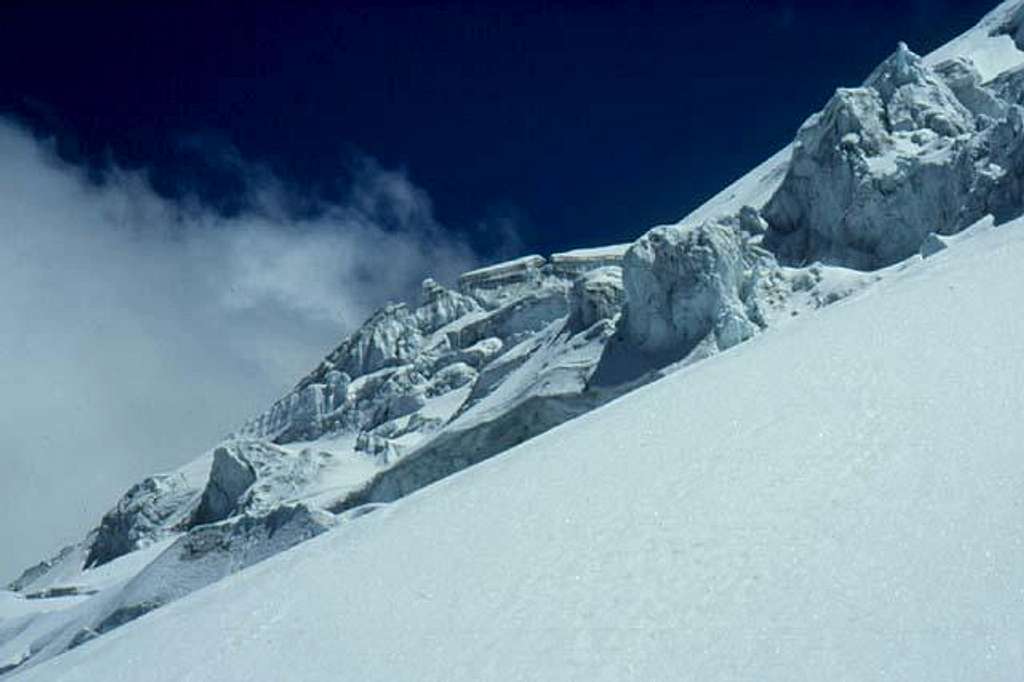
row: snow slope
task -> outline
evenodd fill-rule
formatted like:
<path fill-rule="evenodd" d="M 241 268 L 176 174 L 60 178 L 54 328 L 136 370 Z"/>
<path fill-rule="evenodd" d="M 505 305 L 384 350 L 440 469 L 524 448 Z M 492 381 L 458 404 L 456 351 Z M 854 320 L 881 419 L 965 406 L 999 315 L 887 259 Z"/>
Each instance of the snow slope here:
<path fill-rule="evenodd" d="M 489 458 L 663 376 L 685 369 L 673 383 L 705 376 L 691 367 L 727 350 L 727 358 L 747 357 L 738 347 L 770 329 L 770 338 L 786 337 L 785 326 L 896 277 L 901 283 L 943 268 L 951 253 L 970 256 L 974 237 L 1024 212 L 1024 1 L 1002 3 L 975 27 L 925 58 L 901 44 L 859 87 L 841 89 L 799 128 L 795 141 L 676 224 L 652 228 L 632 243 L 526 257 L 463 274 L 454 290 L 426 279 L 419 303 L 387 305 L 341 343 L 289 393 L 200 458 L 178 471 L 152 476 L 134 485 L 81 541 L 28 570 L 0 594 L 0 676 L 29 670 L 189 594 L 323 533 L 359 535 L 364 516 L 428 485 Z M 765 395 L 740 372 L 722 371 L 716 390 L 734 392 L 755 406 Z M 712 406 L 700 385 L 678 393 L 687 419 Z M 622 494 L 605 492 L 590 499 L 593 516 Z M 794 443 L 821 433 L 797 422 L 789 434 Z M 863 346 L 870 359 L 890 341 L 881 333 Z M 539 466 L 529 484 L 544 490 L 549 470 Z M 361 590 L 366 579 L 350 576 L 337 590 Z M 591 487 L 589 464 L 578 472 L 576 485 Z M 691 432 L 682 430 L 677 443 L 689 453 Z M 635 462 L 635 446 L 623 446 L 617 454 Z M 658 420 L 679 418 L 660 403 Z M 624 422 L 625 438 L 635 444 L 638 435 Z M 593 450 L 603 440 L 586 438 L 582 445 Z M 940 333 L 921 345 L 946 342 Z M 437 532 L 446 533 L 449 525 L 436 519 Z M 782 411 L 777 429 L 790 428 Z"/>
<path fill-rule="evenodd" d="M 997 227 L 977 226 L 925 261 L 915 257 L 900 273 L 845 301 L 660 380 L 506 452 L 180 600 L 11 679 L 21 682 L 331 680 L 881 680 L 1017 680 L 1024 669 L 1024 421 L 1024 362 L 1020 353 L 1024 319 L 1017 313 L 1024 284 L 1024 220 Z"/>

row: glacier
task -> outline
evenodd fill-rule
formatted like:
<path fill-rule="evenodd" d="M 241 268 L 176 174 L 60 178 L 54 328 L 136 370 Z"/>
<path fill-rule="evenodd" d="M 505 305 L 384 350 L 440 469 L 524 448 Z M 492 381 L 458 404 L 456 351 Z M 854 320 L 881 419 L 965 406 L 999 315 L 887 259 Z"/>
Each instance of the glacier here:
<path fill-rule="evenodd" d="M 1024 220 L 999 226 L 983 223 L 956 237 L 947 249 L 842 302 L 682 369 L 466 470 L 335 528 L 13 677 L 20 681 L 217 680 L 572 680 L 1017 679 L 1024 666 L 1024 544 L 1020 539 L 1024 461 L 1021 457 L 1024 366 L 1016 360 L 1024 324 L 1012 311 L 1023 287 Z"/>
<path fill-rule="evenodd" d="M 81 541 L 31 568 L 0 593 L 0 674 L 17 679 L 326 679 L 341 676 L 399 679 L 637 679 L 765 677 L 1003 679 L 1024 668 L 1021 646 L 1020 544 L 1011 533 L 1022 473 L 1014 458 L 1021 372 L 1013 357 L 1024 187 L 1024 2 L 1001 3 L 974 28 L 923 58 L 901 43 L 858 88 L 842 88 L 798 129 L 794 142 L 676 224 L 652 227 L 632 243 L 523 257 L 463 274 L 453 288 L 426 279 L 417 302 L 386 305 L 328 354 L 294 389 L 190 464 L 134 485 Z M 933 602 L 941 579 L 952 605 L 944 621 Z"/>

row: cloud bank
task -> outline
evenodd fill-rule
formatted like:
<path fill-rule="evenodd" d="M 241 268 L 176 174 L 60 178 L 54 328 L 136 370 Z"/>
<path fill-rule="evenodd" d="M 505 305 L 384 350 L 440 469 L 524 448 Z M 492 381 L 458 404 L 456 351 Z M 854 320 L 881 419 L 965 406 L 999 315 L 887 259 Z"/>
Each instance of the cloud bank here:
<path fill-rule="evenodd" d="M 161 200 L 141 173 L 114 172 L 99 187 L 16 125 L 0 122 L 0 495 L 4 519 L 0 527 L 0 582 L 82 535 L 130 484 L 145 476 L 192 459 L 285 391 L 348 331 L 386 300 L 414 297 L 420 280 L 429 273 L 443 281 L 476 264 L 471 250 L 434 221 L 428 197 L 399 172 L 385 170 L 368 161 L 361 164 L 345 204 L 318 208 L 313 217 L 289 218 L 285 193 L 263 172 L 249 179 L 252 209 L 227 219 L 192 203 Z"/>

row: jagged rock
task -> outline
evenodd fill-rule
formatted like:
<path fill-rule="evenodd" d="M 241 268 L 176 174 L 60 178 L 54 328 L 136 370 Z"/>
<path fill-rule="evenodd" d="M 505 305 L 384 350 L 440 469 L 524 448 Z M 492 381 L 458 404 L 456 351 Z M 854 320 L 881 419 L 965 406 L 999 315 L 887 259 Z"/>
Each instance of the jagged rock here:
<path fill-rule="evenodd" d="M 356 450 L 370 456 L 380 465 L 386 465 L 398 458 L 398 453 L 396 447 L 388 437 L 374 432 L 361 432 L 357 437 L 355 445 Z"/>
<path fill-rule="evenodd" d="M 232 438 L 263 438 L 283 443 L 299 440 L 308 440 L 319 436 L 331 427 L 329 415 L 343 408 L 349 399 L 348 392 L 351 379 L 347 373 L 330 368 L 326 364 L 321 366 L 323 383 L 303 381 L 299 388 L 278 401 L 267 411 L 246 423 Z"/>
<path fill-rule="evenodd" d="M 307 439 L 312 439 L 320 435 L 323 431 L 323 420 L 327 410 L 326 390 L 327 386 L 323 384 L 310 384 L 299 392 L 297 401 L 291 417 L 292 424 L 287 437 L 288 441 Z"/>
<path fill-rule="evenodd" d="M 383 423 L 412 413 L 424 406 L 429 382 L 427 377 L 413 365 L 407 365 L 394 372 L 367 397 L 361 407 L 362 418 L 359 425 L 364 429 L 369 429 Z"/>
<path fill-rule="evenodd" d="M 1024 4 L 1014 10 L 1002 25 L 997 27 L 993 32 L 993 35 L 1003 34 L 1011 37 L 1017 49 L 1024 51 Z"/>
<path fill-rule="evenodd" d="M 976 164 L 975 194 L 970 199 L 971 211 L 966 214 L 961 228 L 969 226 L 987 214 L 992 214 L 998 222 L 1003 222 L 1021 215 L 1024 204 L 1024 106 L 1009 106 L 1006 117 L 989 128 L 975 143 L 978 153 L 987 156 L 986 162 Z"/>
<path fill-rule="evenodd" d="M 332 370 L 325 375 L 327 389 L 327 411 L 332 412 L 342 406 L 346 402 L 348 394 L 348 388 L 351 383 L 351 378 L 348 374 L 336 370 Z"/>
<path fill-rule="evenodd" d="M 422 401 L 411 394 L 417 391 L 394 385 L 384 386 L 388 378 L 372 386 L 373 390 L 384 387 L 387 405 L 374 404 L 382 401 L 368 400 L 364 382 L 354 389 L 353 378 L 371 377 L 380 372 L 394 368 L 400 371 L 405 367 L 420 367 L 433 364 L 451 350 L 448 336 L 431 340 L 431 335 L 456 320 L 482 315 L 484 311 L 473 298 L 446 288 L 431 279 L 423 281 L 421 304 L 412 311 L 405 304 L 389 305 L 379 310 L 361 327 L 334 350 L 316 370 L 299 382 L 295 390 L 277 402 L 270 410 L 247 423 L 234 437 L 270 439 L 278 443 L 312 440 L 332 430 L 347 427 L 370 428 L 375 424 L 422 406 Z"/>
<path fill-rule="evenodd" d="M 570 297 L 570 314 L 567 322 L 569 329 L 575 333 L 589 328 L 600 320 L 611 320 L 621 311 L 624 298 L 621 267 L 608 266 L 588 271 L 575 281 Z"/>
<path fill-rule="evenodd" d="M 553 322 L 539 336 L 524 341 L 501 358 L 505 362 L 501 380 L 490 384 L 489 389 L 477 391 L 479 380 L 465 408 L 439 434 L 375 476 L 366 486 L 331 508 L 336 513 L 365 504 L 391 501 L 487 458 L 592 409 L 615 396 L 615 392 L 588 391 L 588 382 L 601 358 L 601 352 L 614 330 L 612 322 L 605 320 L 594 324 L 588 332 L 570 336 L 559 322 Z"/>

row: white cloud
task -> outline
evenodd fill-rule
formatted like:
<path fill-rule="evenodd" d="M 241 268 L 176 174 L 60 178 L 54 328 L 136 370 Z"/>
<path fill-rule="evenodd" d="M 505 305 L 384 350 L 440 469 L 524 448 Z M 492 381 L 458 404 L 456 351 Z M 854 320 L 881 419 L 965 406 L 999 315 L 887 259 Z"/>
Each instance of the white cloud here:
<path fill-rule="evenodd" d="M 473 265 L 473 253 L 434 222 L 428 197 L 402 174 L 365 162 L 358 170 L 349 201 L 298 221 L 283 216 L 284 192 L 262 171 L 254 173 L 253 202 L 260 209 L 232 219 L 160 199 L 139 173 L 116 173 L 98 188 L 15 125 L 0 121 L 0 435 L 0 497 L 4 523 L 0 524 L 0 578 L 6 578 L 86 531 L 129 485 L 144 476 L 191 459 L 286 390 L 349 330 L 387 299 L 410 297 L 427 273 L 446 279 Z"/>

